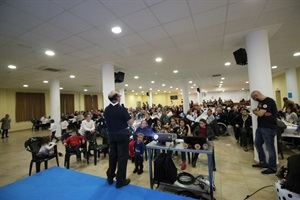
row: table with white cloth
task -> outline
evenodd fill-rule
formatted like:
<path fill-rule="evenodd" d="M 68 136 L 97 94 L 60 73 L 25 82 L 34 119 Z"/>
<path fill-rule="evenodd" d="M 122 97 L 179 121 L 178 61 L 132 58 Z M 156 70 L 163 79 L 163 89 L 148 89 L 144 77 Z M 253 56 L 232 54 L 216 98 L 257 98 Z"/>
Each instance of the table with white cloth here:
<path fill-rule="evenodd" d="M 296 125 L 288 124 L 287 126 L 287 130 L 286 128 L 284 132 L 281 136 L 283 138 L 291 138 L 292 140 L 290 144 L 290 146 L 291 144 L 293 148 L 294 148 L 298 147 L 296 146 L 296 142 L 295 141 L 300 139 L 300 135 L 297 135 L 293 133 L 296 131 L 298 125 Z M 288 145 L 289 145 L 289 143 L 284 143 Z"/>

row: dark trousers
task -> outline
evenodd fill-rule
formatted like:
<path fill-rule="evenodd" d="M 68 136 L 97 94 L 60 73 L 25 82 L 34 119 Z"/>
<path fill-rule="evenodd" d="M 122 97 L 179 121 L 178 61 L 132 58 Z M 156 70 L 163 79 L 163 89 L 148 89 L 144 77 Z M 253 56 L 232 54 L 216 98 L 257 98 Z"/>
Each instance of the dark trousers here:
<path fill-rule="evenodd" d="M 51 143 L 54 138 L 58 141 L 59 140 L 55 135 L 56 131 L 55 131 L 51 133 Z"/>
<path fill-rule="evenodd" d="M 109 155 L 109 167 L 107 171 L 107 174 L 108 178 L 112 178 L 116 177 L 117 182 L 121 182 L 125 181 L 126 177 L 126 174 L 128 157 L 129 147 L 128 149 L 129 137 L 129 133 L 128 135 L 126 131 L 124 131 L 120 134 L 113 134 L 109 133 L 109 146 L 110 150 Z M 117 173 L 115 173 L 115 172 L 117 168 Z"/>
<path fill-rule="evenodd" d="M 135 161 L 135 169 L 142 170 L 143 170 L 143 156 L 135 154 L 134 159 L 135 157 L 134 163 Z"/>
<path fill-rule="evenodd" d="M 69 153 L 74 153 L 72 152 L 76 153 L 76 157 L 80 159 L 81 157 L 80 149 L 78 149 L 82 146 L 80 145 L 78 145 L 74 147 L 70 147 L 68 150 Z"/>
<path fill-rule="evenodd" d="M 247 143 L 248 143 L 247 141 L 250 134 L 250 128 L 240 128 L 241 143 L 241 144 L 243 147 L 247 147 Z"/>
<path fill-rule="evenodd" d="M 8 136 L 8 129 L 3 129 L 2 132 L 2 137 L 3 139 L 5 134 L 7 138 Z"/>
<path fill-rule="evenodd" d="M 62 136 L 67 133 L 67 129 L 62 129 L 61 134 Z"/>

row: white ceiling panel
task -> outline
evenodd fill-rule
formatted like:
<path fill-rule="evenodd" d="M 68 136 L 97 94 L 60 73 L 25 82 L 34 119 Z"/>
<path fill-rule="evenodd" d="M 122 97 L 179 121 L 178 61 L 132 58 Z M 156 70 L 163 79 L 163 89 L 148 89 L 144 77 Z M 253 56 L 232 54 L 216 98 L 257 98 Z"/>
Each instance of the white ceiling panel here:
<path fill-rule="evenodd" d="M 10 0 L 6 2 L 16 8 L 24 11 L 34 16 L 44 20 L 47 20 L 57 15 L 62 12 L 63 12 L 63 9 L 55 4 L 48 0 L 29 0 L 32 2 L 29 5 L 27 1 L 17 0 Z"/>
<path fill-rule="evenodd" d="M 163 39 L 155 41 L 151 43 L 152 46 L 158 49 L 160 49 L 171 48 L 169 47 L 173 48 L 175 47 L 175 43 L 169 38 L 165 38 L 167 39 Z"/>
<path fill-rule="evenodd" d="M 186 1 L 177 1 L 169 0 L 155 5 L 151 7 L 151 9 L 161 24 L 163 24 L 176 20 L 190 16 L 190 14 L 188 6 Z M 165 11 L 168 10 L 168 12 Z"/>
<path fill-rule="evenodd" d="M 192 15 L 199 14 L 200 14 L 207 11 L 213 10 L 217 8 L 223 7 L 223 6 L 227 5 L 228 2 L 225 0 L 218 1 L 206 0 L 188 0 L 189 6 L 191 10 Z"/>
<path fill-rule="evenodd" d="M 95 56 L 91 54 L 84 51 L 76 51 L 74 52 L 73 52 L 70 54 L 69 55 L 80 58 L 81 59 L 85 59 Z"/>
<path fill-rule="evenodd" d="M 50 0 L 54 3 L 67 10 L 85 1 L 86 0 Z"/>
<path fill-rule="evenodd" d="M 197 43 L 197 36 L 195 32 L 193 31 L 191 32 L 185 33 L 174 36 L 172 38 L 177 45 L 183 45 L 187 43 Z"/>
<path fill-rule="evenodd" d="M 62 30 L 62 29 L 55 26 L 49 23 L 43 23 L 43 24 L 36 27 L 37 28 L 32 29 L 32 33 L 33 32 L 46 37 L 48 38 L 52 38 L 54 41 L 58 41 L 72 36 L 72 34 L 67 32 L 67 31 Z"/>
<path fill-rule="evenodd" d="M 105 49 L 98 45 L 93 45 L 95 46 L 92 46 L 81 50 L 83 51 L 93 55 L 100 55 L 104 53 L 105 53 Z"/>
<path fill-rule="evenodd" d="M 227 10 L 226 7 L 223 7 L 207 12 L 197 15 L 193 15 L 193 19 L 195 24 L 196 29 L 203 29 L 211 26 L 220 24 L 225 23 L 226 15 Z"/>
<path fill-rule="evenodd" d="M 9 23 L 3 22 L 5 21 L 0 21 L 0 33 L 2 34 L 9 35 L 11 37 L 17 37 L 21 35 L 25 32 L 26 32 L 26 30 L 18 27 Z"/>
<path fill-rule="evenodd" d="M 133 14 L 125 16 L 123 19 L 123 21 L 135 31 L 141 31 L 152 28 L 159 25 L 159 23 L 155 17 L 153 15 L 149 9 L 143 9 Z"/>
<path fill-rule="evenodd" d="M 105 41 L 112 39 L 111 35 L 103 30 L 104 31 L 97 29 L 91 29 L 89 30 L 79 34 L 80 37 L 85 38 L 89 41 L 96 44 L 100 44 L 105 42 Z"/>
<path fill-rule="evenodd" d="M 146 5 L 143 1 L 131 0 L 122 1 L 118 0 L 100 0 L 102 3 L 116 15 L 119 17 L 122 17 L 127 15 L 138 11 L 142 9 L 146 8 Z"/>
<path fill-rule="evenodd" d="M 90 24 L 94 26 L 104 26 L 108 23 L 112 21 L 117 19 L 117 17 L 96 0 L 85 1 L 83 4 L 78 5 L 70 10 L 69 11 L 75 15 L 79 17 Z"/>
<path fill-rule="evenodd" d="M 237 32 L 240 32 L 246 30 L 252 29 L 254 26 L 256 21 L 250 18 L 245 18 L 247 19 L 240 19 L 231 21 L 226 24 L 225 34 L 229 34 Z"/>
<path fill-rule="evenodd" d="M 73 36 L 69 38 L 61 41 L 61 42 L 77 49 L 82 49 L 95 45 L 91 43 L 86 40 L 83 39 L 77 36 Z"/>
<path fill-rule="evenodd" d="M 80 19 L 74 15 L 68 12 L 64 12 L 64 13 L 50 20 L 49 22 L 71 33 L 76 34 L 80 33 L 92 28 L 92 26 Z"/>
<path fill-rule="evenodd" d="M 123 44 L 128 47 L 130 47 L 144 43 L 146 42 L 138 35 L 134 33 L 135 34 L 132 34 L 119 38 L 116 39 Z"/>
<path fill-rule="evenodd" d="M 62 43 L 60 41 L 59 43 L 55 43 L 52 47 L 50 44 L 49 48 L 55 50 L 53 51 L 58 51 L 62 53 L 63 54 L 68 54 L 74 51 L 76 51 L 76 48 L 70 46 Z"/>
<path fill-rule="evenodd" d="M 163 1 L 166 1 L 164 0 L 144 0 L 147 4 L 147 5 L 151 6 L 155 4 L 157 4 Z"/>
<path fill-rule="evenodd" d="M 143 31 L 139 32 L 140 35 L 145 41 L 150 42 L 156 41 L 164 38 L 167 38 L 168 36 L 166 32 L 161 26 L 156 26 L 158 27 L 153 28 Z"/>
<path fill-rule="evenodd" d="M 3 34 L 0 34 L 0 45 L 3 45 L 9 42 L 14 38 Z"/>
<path fill-rule="evenodd" d="M 212 26 L 202 29 L 197 30 L 197 35 L 198 33 L 199 40 L 204 40 L 202 39 L 209 38 L 219 36 L 224 34 L 225 24 L 218 24 L 220 25 L 216 25 Z"/>
<path fill-rule="evenodd" d="M 39 19 L 31 15 L 21 11 L 8 5 L 5 4 L 0 6 L 0 20 L 22 28 L 29 30 L 33 27 L 37 26 L 39 24 L 43 22 Z"/>
<path fill-rule="evenodd" d="M 165 24 L 163 26 L 169 35 L 170 36 L 174 36 L 183 33 L 187 32 L 194 31 L 194 27 L 191 16 L 186 18 L 182 19 Z"/>
<path fill-rule="evenodd" d="M 275 11 L 280 9 L 280 13 L 282 9 L 291 7 L 295 7 L 300 5 L 300 1 L 298 0 L 286 0 L 282 1 L 278 0 L 271 0 L 273 1 L 268 1 L 266 4 L 265 9 L 264 7 L 264 12 Z"/>

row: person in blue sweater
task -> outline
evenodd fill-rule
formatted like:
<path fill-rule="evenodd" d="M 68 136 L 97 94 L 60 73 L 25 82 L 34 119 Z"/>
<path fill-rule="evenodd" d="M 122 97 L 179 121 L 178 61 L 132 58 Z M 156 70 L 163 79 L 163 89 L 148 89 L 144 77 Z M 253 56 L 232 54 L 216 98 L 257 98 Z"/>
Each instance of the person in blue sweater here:
<path fill-rule="evenodd" d="M 144 135 L 145 134 L 139 133 L 137 135 L 137 139 L 134 144 L 134 154 L 135 160 L 134 158 L 135 164 L 135 168 L 133 172 L 134 173 L 138 173 L 139 175 L 143 173 L 143 155 L 145 150 L 145 146 L 143 141 Z"/>

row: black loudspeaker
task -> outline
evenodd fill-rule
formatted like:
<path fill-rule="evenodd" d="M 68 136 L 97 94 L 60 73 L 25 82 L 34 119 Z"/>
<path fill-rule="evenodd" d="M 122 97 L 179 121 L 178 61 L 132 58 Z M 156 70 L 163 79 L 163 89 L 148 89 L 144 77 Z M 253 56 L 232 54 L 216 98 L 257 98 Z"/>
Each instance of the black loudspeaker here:
<path fill-rule="evenodd" d="M 146 95 L 149 96 L 149 92 L 146 92 Z"/>
<path fill-rule="evenodd" d="M 234 52 L 233 52 L 236 62 L 237 65 L 247 65 L 247 54 L 245 49 L 241 48 L 239 49 Z"/>
<path fill-rule="evenodd" d="M 199 94 L 200 92 L 200 88 L 198 86 L 197 91 Z"/>
<path fill-rule="evenodd" d="M 115 73 L 115 83 L 122 83 L 124 80 L 125 73 L 118 71 L 120 72 Z"/>

